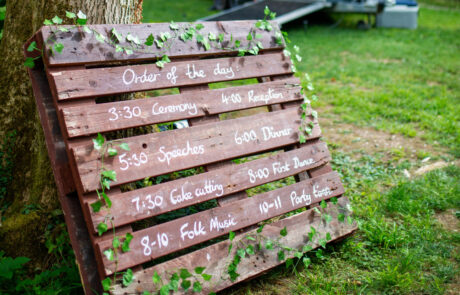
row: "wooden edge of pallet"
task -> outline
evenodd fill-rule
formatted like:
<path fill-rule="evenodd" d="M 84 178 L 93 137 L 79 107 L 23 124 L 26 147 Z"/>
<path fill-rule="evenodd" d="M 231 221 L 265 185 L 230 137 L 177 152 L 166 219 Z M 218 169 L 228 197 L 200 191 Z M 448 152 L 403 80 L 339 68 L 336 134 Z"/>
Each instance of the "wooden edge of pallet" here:
<path fill-rule="evenodd" d="M 284 262 L 278 260 L 278 248 L 271 250 L 264 249 L 249 257 L 243 258 L 238 266 L 237 272 L 239 275 L 233 283 L 229 278 L 227 272 L 228 266 L 231 262 L 237 250 L 237 246 L 232 247 L 230 254 L 228 249 L 231 242 L 227 240 L 215 244 L 143 270 L 135 273 L 133 281 L 127 288 L 120 283 L 116 284 L 111 291 L 112 294 L 140 294 L 144 291 L 155 292 L 162 286 L 153 284 L 152 279 L 153 273 L 158 273 L 162 279 L 163 283 L 168 283 L 171 275 L 183 267 L 191 272 L 197 267 L 205 267 L 204 272 L 213 276 L 210 281 L 199 280 L 203 287 L 202 294 L 219 291 L 235 284 L 251 278 Z M 273 240 L 279 239 L 280 244 L 300 251 L 308 241 L 308 234 L 311 226 L 315 227 L 321 239 L 325 238 L 326 233 L 330 233 L 332 241 L 350 234 L 357 229 L 356 223 L 348 224 L 346 220 L 342 223 L 337 220 L 338 212 L 349 215 L 348 205 L 350 201 L 344 195 L 338 199 L 338 205 L 329 204 L 325 211 L 334 218 L 330 223 L 326 223 L 313 208 L 295 215 L 266 225 L 261 234 L 266 237 Z M 257 235 L 255 229 L 236 236 L 233 241 L 233 246 L 245 239 L 249 235 Z M 280 230 L 286 226 L 288 234 L 284 237 L 280 236 Z M 316 240 L 312 244 L 313 248 L 320 247 Z M 292 258 L 292 254 L 285 257 Z M 298 225 L 303 223 L 305 226 Z"/>
<path fill-rule="evenodd" d="M 70 172 L 69 165 L 65 147 L 59 125 L 56 111 L 54 107 L 53 100 L 46 76 L 45 71 L 36 67 L 32 69 L 28 69 L 39 116 L 43 130 L 49 158 L 53 172 L 58 192 L 58 196 L 63 212 L 72 247 L 74 251 L 78 268 L 82 282 L 83 289 L 87 295 L 101 293 L 102 289 L 95 259 L 94 252 L 82 213 L 79 201 L 76 195 L 70 193 L 76 190 Z M 24 50 L 24 55 L 28 58 L 30 53 L 25 45 Z M 32 38 L 26 45 L 33 41 Z"/>

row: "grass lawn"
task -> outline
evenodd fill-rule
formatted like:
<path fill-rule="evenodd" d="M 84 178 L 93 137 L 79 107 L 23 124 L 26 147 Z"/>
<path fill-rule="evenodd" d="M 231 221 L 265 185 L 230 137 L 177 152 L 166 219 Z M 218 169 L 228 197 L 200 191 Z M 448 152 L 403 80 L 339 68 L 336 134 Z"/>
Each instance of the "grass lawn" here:
<path fill-rule="evenodd" d="M 423 0 L 419 18 L 419 28 L 415 30 L 383 29 L 356 30 L 356 22 L 361 16 L 346 16 L 339 26 L 328 24 L 308 26 L 292 25 L 285 27 L 293 43 L 299 46 L 303 59 L 298 71 L 310 73 L 320 100 L 312 106 L 318 110 L 323 133 L 332 153 L 334 169 L 339 172 L 351 202 L 359 229 L 353 236 L 307 254 L 313 262 L 307 269 L 300 265 L 294 270 L 281 266 L 256 279 L 235 286 L 221 293 L 229 294 L 458 294 L 460 287 L 460 233 L 459 228 L 460 200 L 460 9 L 457 0 Z M 12 290 L 17 294 L 82 294 L 80 283 L 61 213 L 56 210 L 56 216 L 50 216 L 50 223 L 42 238 L 50 254 L 50 267 L 46 270 L 37 269 L 32 276 L 22 266 L 28 259 L 4 257 L 4 253 L 0 250 L 0 295 Z M 157 0 L 144 0 L 144 22 L 193 21 L 211 13 L 212 0 L 163 1 Z M 282 186 L 282 181 L 254 188 L 250 193 L 256 193 Z M 427 167 L 444 167 L 427 173 L 420 172 Z"/>
<path fill-rule="evenodd" d="M 359 223 L 359 231 L 352 237 L 321 250 L 324 257 L 314 252 L 308 254 L 314 263 L 307 269 L 300 267 L 294 272 L 288 271 L 282 266 L 259 278 L 226 290 L 225 294 L 453 294 L 459 289 L 460 235 L 456 211 L 460 210 L 460 169 L 454 165 L 416 177 L 406 178 L 421 166 L 438 161 L 452 161 L 460 158 L 460 11 L 455 1 L 438 0 L 423 2 L 432 5 L 446 5 L 442 7 L 421 6 L 418 30 L 383 29 L 357 30 L 355 25 L 360 16 L 347 16 L 339 26 L 313 25 L 307 28 L 297 25 L 285 27 L 293 44 L 298 45 L 303 58 L 298 70 L 310 73 L 320 100 L 313 105 L 320 111 L 324 135 L 332 150 L 334 168 L 341 173 Z M 212 13 L 208 10 L 212 1 L 176 1 L 164 9 L 161 1 L 147 0 L 144 4 L 144 19 L 151 21 L 191 21 Z M 372 134 L 373 140 L 368 147 L 364 143 Z M 386 142 L 397 142 L 398 146 L 392 145 L 386 146 Z"/>

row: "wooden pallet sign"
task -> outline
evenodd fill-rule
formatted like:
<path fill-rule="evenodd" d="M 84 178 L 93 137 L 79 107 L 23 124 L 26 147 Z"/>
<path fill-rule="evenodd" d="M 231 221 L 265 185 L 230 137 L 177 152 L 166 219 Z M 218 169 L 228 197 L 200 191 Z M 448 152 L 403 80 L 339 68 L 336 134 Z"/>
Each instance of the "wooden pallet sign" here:
<path fill-rule="evenodd" d="M 294 76 L 290 59 L 283 54 L 284 44 L 277 41 L 279 28 L 269 31 L 258 29 L 252 21 L 202 23 L 202 29 L 188 23 L 179 23 L 175 29 L 168 24 L 104 25 L 82 27 L 42 27 L 25 45 L 25 57 L 39 57 L 36 52 L 26 50 L 33 41 L 44 53 L 29 71 L 61 203 L 86 294 L 102 293 L 102 281 L 111 278 L 110 293 L 115 294 L 141 294 L 171 287 L 180 294 L 194 288 L 201 293 L 216 292 L 264 272 L 303 252 L 348 235 L 356 229 L 356 225 L 346 221 L 351 211 L 339 175 L 331 169 L 329 152 L 325 143 L 320 140 L 321 132 L 317 121 L 308 108 L 306 118 L 301 118 L 303 98 L 299 79 Z M 232 47 L 234 40 L 241 40 L 240 49 L 252 44 L 246 37 L 251 29 L 259 44 L 260 54 L 238 56 L 238 48 Z M 146 41 L 151 35 L 158 40 L 165 31 L 172 36 L 167 50 L 141 43 L 133 44 L 132 37 Z M 106 202 L 100 209 L 101 171 L 115 173 L 107 193 L 111 206 Z M 93 140 L 101 133 L 118 152 L 111 156 L 94 148 Z M 187 119 L 187 127 L 159 132 L 152 125 L 172 122 Z M 299 144 L 299 129 L 304 119 L 313 127 L 305 143 Z M 193 26 L 195 34 L 188 43 L 176 37 Z M 129 251 L 114 245 L 114 231 L 120 244 L 130 237 Z M 197 35 L 209 37 L 212 47 L 196 41 Z M 160 67 L 155 63 L 166 54 L 171 60 Z M 56 41 L 65 47 L 60 54 L 52 50 Z M 229 112 L 242 111 L 239 118 L 227 119 Z M 105 224 L 108 230 L 99 237 L 100 224 Z M 123 37 L 114 41 L 113 28 Z M 132 47 L 130 54 L 116 49 Z M 127 284 L 121 277 L 130 273 Z M 189 278 L 184 269 L 196 275 Z M 258 187 L 268 184 L 277 189 Z M 311 236 L 312 226 L 318 233 Z M 125 40 L 129 33 L 132 42 Z"/>

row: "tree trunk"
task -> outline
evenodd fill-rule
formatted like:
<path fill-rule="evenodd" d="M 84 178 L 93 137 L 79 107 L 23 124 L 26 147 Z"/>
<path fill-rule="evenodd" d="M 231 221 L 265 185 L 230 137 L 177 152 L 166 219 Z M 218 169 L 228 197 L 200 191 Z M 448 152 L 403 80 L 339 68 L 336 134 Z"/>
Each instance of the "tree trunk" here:
<path fill-rule="evenodd" d="M 50 217 L 50 212 L 59 207 L 56 189 L 47 154 L 43 132 L 38 116 L 27 71 L 23 65 L 24 59 L 21 46 L 42 26 L 43 21 L 57 15 L 65 20 L 65 10 L 76 12 L 80 10 L 87 14 L 89 24 L 104 23 L 137 23 L 141 21 L 142 0 L 8 0 L 6 5 L 7 9 L 3 37 L 0 46 L 1 59 L 0 68 L 0 186 L 0 215 L 0 247 L 9 256 L 25 256 L 33 259 L 35 266 L 43 266 L 47 252 L 43 243 L 43 234 Z"/>

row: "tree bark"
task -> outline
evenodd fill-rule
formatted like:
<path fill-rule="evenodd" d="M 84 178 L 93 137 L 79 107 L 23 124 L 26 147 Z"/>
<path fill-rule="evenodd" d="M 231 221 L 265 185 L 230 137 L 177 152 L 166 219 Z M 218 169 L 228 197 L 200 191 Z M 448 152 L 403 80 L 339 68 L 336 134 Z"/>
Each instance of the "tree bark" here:
<path fill-rule="evenodd" d="M 31 258 L 37 267 L 46 259 L 47 252 L 43 244 L 43 234 L 49 218 L 49 212 L 59 207 L 56 189 L 47 154 L 43 132 L 38 116 L 27 71 L 23 65 L 24 59 L 21 46 L 42 26 L 43 21 L 57 15 L 65 19 L 65 10 L 76 12 L 80 10 L 86 14 L 90 24 L 103 23 L 139 23 L 141 19 L 142 0 L 8 0 L 3 37 L 0 46 L 0 55 L 2 59 L 0 66 L 0 179 L 7 180 L 5 196 L 0 195 L 0 248 L 10 256 L 25 256 Z M 6 152 L 8 145 L 13 147 L 12 152 Z M 13 138 L 8 143 L 4 143 L 6 138 Z M 7 162 L 11 162 L 13 168 L 8 168 Z M 29 210 L 23 211 L 27 204 Z M 10 161 L 5 161 L 10 157 Z"/>

